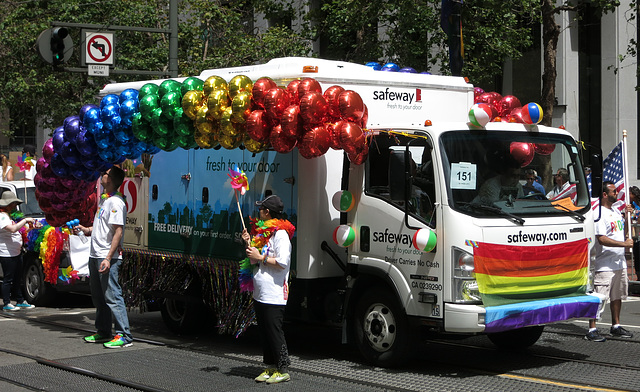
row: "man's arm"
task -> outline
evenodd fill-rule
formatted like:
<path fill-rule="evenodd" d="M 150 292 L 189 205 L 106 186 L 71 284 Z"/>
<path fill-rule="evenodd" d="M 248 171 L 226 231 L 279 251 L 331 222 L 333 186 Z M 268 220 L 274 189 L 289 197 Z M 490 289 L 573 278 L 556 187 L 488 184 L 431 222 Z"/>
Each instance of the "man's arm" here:
<path fill-rule="evenodd" d="M 100 264 L 99 272 L 103 273 L 108 271 L 111 264 L 111 260 L 114 256 L 118 250 L 123 233 L 123 225 L 113 225 L 114 229 L 114 233 L 108 254 Z"/>
<path fill-rule="evenodd" d="M 624 241 L 623 242 L 614 240 L 604 235 L 596 235 L 596 237 L 598 241 L 602 246 L 613 247 L 619 247 L 632 248 L 633 246 L 633 239 L 629 238 L 628 238 Z"/>

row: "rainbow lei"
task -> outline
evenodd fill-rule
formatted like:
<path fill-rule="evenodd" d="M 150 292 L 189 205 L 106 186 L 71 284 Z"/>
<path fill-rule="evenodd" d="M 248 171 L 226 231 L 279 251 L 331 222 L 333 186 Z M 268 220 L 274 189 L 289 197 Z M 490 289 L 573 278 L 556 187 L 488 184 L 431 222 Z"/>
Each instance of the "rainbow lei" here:
<path fill-rule="evenodd" d="M 110 193 L 106 193 L 106 192 L 101 194 L 101 200 L 105 200 L 115 195 L 116 196 L 120 196 L 126 203 L 126 199 L 125 197 L 121 192 L 117 191 L 116 192 Z"/>
<path fill-rule="evenodd" d="M 252 237 L 250 245 L 257 248 L 262 255 L 263 249 L 273 234 L 278 230 L 285 230 L 292 240 L 295 230 L 295 226 L 286 220 L 280 219 L 272 219 L 265 221 L 250 218 L 252 227 Z M 250 291 L 254 291 L 253 282 L 253 276 L 259 264 L 252 265 L 248 257 L 239 262 L 239 279 L 241 292 Z"/>

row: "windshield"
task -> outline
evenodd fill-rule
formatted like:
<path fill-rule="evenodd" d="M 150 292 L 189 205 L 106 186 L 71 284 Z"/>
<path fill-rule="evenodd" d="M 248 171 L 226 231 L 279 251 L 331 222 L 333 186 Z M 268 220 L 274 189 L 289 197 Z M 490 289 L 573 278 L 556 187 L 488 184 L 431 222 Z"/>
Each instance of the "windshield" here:
<path fill-rule="evenodd" d="M 522 133 L 522 132 L 462 130 L 444 133 L 440 140 L 440 149 L 442 156 L 449 203 L 452 208 L 474 216 L 483 217 L 503 216 L 507 213 L 513 216 L 560 214 L 579 215 L 575 213 L 590 205 L 590 201 L 585 173 L 581 163 L 575 142 L 569 136 L 544 134 L 536 132 Z"/>

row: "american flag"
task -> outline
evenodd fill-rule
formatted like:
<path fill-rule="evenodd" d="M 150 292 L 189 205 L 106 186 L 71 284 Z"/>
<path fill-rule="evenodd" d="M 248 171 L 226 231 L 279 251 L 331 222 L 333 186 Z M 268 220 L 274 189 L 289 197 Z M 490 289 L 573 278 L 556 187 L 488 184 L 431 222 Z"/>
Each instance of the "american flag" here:
<path fill-rule="evenodd" d="M 615 203 L 619 210 L 623 211 L 625 204 L 624 202 L 625 198 L 625 190 L 622 151 L 622 141 L 614 148 L 603 162 L 603 181 L 610 181 L 614 183 L 618 192 L 618 202 Z M 592 206 L 595 210 L 598 207 L 600 198 L 592 200 Z M 591 179 L 589 175 L 588 181 L 590 186 Z"/>

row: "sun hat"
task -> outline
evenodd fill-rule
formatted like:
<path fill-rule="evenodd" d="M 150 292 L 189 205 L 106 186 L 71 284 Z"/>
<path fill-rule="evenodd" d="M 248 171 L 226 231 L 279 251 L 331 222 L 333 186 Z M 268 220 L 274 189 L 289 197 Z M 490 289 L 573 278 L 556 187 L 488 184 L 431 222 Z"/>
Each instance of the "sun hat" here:
<path fill-rule="evenodd" d="M 1 197 L 0 198 L 0 207 L 6 207 L 13 203 L 15 203 L 20 204 L 24 202 L 22 200 L 17 198 L 15 194 L 11 191 L 6 190 L 8 191 L 3 192 Z"/>

